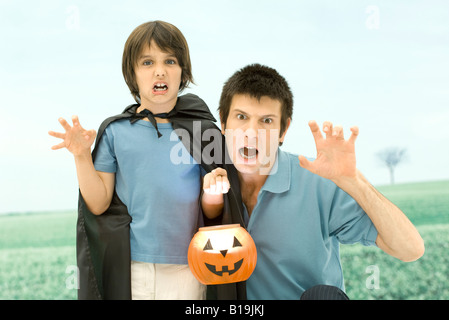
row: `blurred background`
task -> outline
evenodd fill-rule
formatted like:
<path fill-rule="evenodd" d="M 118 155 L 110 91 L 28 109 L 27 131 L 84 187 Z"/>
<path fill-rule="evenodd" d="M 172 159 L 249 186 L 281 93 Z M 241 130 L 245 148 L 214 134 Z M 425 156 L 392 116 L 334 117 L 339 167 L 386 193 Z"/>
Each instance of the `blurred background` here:
<path fill-rule="evenodd" d="M 0 33 L 2 48 L 0 55 L 0 94 L 2 98 L 0 124 L 0 212 L 71 209 L 76 207 L 77 183 L 72 156 L 66 150 L 54 151 L 49 149 L 58 140 L 47 135 L 48 130 L 60 131 L 59 116 L 68 119 L 76 113 L 84 127 L 97 129 L 102 120 L 121 111 L 126 106 L 134 102 L 124 81 L 121 71 L 121 58 L 125 41 L 134 28 L 142 23 L 157 19 L 171 22 L 183 32 L 190 47 L 195 84 L 188 91 L 197 94 L 204 99 L 218 119 L 217 106 L 223 82 L 238 69 L 248 64 L 257 62 L 277 69 L 288 81 L 294 94 L 293 121 L 282 149 L 315 157 L 315 146 L 307 124 L 312 118 L 321 123 L 326 120 L 343 125 L 347 133 L 351 125 L 359 125 L 360 134 L 357 144 L 358 167 L 374 185 L 390 184 L 389 171 L 376 154 L 388 147 L 407 148 L 407 157 L 395 168 L 396 183 L 449 179 L 449 131 L 444 127 L 449 121 L 449 3 L 445 1 L 388 1 L 384 0 L 302 1 L 231 0 L 227 1 L 172 1 L 165 3 L 154 1 L 0 1 Z"/>

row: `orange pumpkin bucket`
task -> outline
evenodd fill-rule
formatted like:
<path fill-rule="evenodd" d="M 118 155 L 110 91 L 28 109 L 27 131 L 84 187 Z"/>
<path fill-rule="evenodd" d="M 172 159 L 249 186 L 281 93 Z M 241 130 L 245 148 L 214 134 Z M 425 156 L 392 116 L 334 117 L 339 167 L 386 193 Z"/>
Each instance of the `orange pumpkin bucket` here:
<path fill-rule="evenodd" d="M 202 283 L 208 285 L 230 283 L 244 281 L 248 279 L 254 270 L 257 260 L 257 253 L 254 241 L 246 230 L 238 224 L 229 224 L 200 228 L 191 240 L 188 251 L 188 264 L 194 276 Z"/>

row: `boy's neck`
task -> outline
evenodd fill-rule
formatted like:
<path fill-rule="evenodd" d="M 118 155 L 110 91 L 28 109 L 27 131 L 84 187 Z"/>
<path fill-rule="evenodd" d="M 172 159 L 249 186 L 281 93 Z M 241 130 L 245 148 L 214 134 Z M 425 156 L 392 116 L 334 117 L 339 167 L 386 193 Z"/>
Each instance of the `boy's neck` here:
<path fill-rule="evenodd" d="M 146 109 L 152 112 L 153 114 L 166 113 L 170 112 L 175 106 L 177 101 L 177 98 L 176 100 L 168 102 L 169 103 L 157 104 L 151 103 L 151 104 L 147 101 L 142 101 L 140 106 L 138 107 L 137 112 L 139 112 L 145 109 Z M 170 123 L 169 119 L 165 119 L 157 117 L 154 117 L 158 123 Z"/>

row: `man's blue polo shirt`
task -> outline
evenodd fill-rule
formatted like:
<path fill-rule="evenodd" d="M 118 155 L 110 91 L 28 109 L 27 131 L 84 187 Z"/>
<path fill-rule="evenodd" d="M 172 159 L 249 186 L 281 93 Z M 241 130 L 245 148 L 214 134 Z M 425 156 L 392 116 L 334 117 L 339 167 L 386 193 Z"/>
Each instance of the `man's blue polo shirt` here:
<path fill-rule="evenodd" d="M 343 276 L 339 253 L 339 243 L 350 244 L 359 242 L 365 245 L 375 245 L 377 231 L 370 219 L 353 198 L 339 188 L 331 181 L 314 174 L 300 166 L 297 156 L 278 149 L 277 159 L 272 171 L 277 172 L 270 174 L 259 193 L 257 203 L 249 219 L 245 208 L 247 228 L 254 240 L 257 248 L 257 265 L 252 275 L 247 281 L 247 299 L 299 299 L 302 293 L 310 287 L 320 284 L 332 285 L 344 290 Z"/>

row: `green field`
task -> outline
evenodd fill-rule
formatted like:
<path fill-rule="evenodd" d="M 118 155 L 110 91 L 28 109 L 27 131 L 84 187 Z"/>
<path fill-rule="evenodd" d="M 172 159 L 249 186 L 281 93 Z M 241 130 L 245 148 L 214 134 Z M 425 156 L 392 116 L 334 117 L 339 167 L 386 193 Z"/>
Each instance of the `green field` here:
<path fill-rule="evenodd" d="M 426 251 L 423 257 L 415 262 L 405 263 L 391 257 L 375 248 L 368 248 L 358 245 L 340 247 L 347 294 L 352 299 L 449 299 L 449 181 L 407 184 L 379 187 L 378 189 L 400 208 L 418 228 L 426 244 Z M 76 291 L 73 287 L 73 268 L 76 264 L 75 257 L 75 236 L 76 212 L 55 212 L 6 215 L 0 216 L 0 299 L 76 299 Z"/>
<path fill-rule="evenodd" d="M 76 265 L 75 248 L 76 212 L 65 212 L 63 213 L 37 213 L 0 216 L 0 259 L 1 263 L 0 276 L 0 299 L 76 299 L 76 289 L 67 289 L 66 280 L 72 275 L 70 267 Z"/>
<path fill-rule="evenodd" d="M 415 183 L 378 187 L 378 190 L 399 207 L 417 227 L 425 243 L 426 250 L 424 256 L 415 262 L 404 263 L 384 253 L 379 249 L 357 245 L 351 246 L 341 246 L 341 255 L 347 295 L 352 299 L 449 299 L 449 181 L 429 182 Z M 369 278 L 373 273 L 368 266 L 377 267 L 379 278 L 379 289 L 373 288 L 367 282 L 372 283 Z"/>

